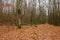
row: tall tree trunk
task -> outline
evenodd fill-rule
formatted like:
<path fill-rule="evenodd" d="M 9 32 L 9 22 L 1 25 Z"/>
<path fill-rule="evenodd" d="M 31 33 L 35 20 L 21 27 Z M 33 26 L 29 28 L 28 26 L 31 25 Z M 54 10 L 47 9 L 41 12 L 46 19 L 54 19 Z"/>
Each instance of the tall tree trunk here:
<path fill-rule="evenodd" d="M 21 9 L 22 1 L 21 0 L 17 0 L 17 14 L 18 20 L 17 18 L 18 23 L 16 24 L 18 24 L 18 28 L 21 28 L 21 22 L 22 24 L 21 15 Z"/>

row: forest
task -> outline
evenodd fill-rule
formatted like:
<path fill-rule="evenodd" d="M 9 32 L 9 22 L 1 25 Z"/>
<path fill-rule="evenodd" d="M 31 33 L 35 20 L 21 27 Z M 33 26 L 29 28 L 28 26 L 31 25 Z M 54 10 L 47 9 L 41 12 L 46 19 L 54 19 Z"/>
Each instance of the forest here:
<path fill-rule="evenodd" d="M 40 1 L 42 0 L 29 0 L 31 1 L 25 0 L 10 0 L 10 4 L 8 0 L 6 0 L 6 2 L 1 0 L 0 3 L 1 1 L 0 6 L 0 20 L 1 18 L 0 23 L 6 24 L 10 24 L 13 25 L 14 24 L 19 26 L 23 25 L 27 25 L 32 24 L 30 25 L 35 24 L 35 25 L 39 24 L 43 24 L 47 23 L 55 25 L 60 25 L 60 1 L 58 0 L 46 0 L 48 1 L 44 0 Z"/>
<path fill-rule="evenodd" d="M 60 40 L 60 0 L 0 0 L 0 40 Z"/>
<path fill-rule="evenodd" d="M 46 0 L 48 1 L 44 0 L 28 0 L 30 1 L 26 0 L 10 0 L 10 4 L 8 0 L 6 0 L 6 2 L 1 0 L 0 3 L 1 1 L 0 6 L 0 23 L 6 24 L 10 24 L 13 25 L 14 24 L 18 26 L 24 25 L 28 25 L 32 24 L 30 25 L 44 24 L 46 23 L 54 25 L 60 25 L 60 1 L 58 0 Z"/>

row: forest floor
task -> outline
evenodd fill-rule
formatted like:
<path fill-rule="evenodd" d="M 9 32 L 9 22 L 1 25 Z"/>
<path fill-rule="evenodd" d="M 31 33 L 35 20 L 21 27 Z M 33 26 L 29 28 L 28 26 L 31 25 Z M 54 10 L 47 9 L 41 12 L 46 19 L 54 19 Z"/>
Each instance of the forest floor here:
<path fill-rule="evenodd" d="M 41 25 L 37 25 L 37 27 L 34 27 L 34 25 L 30 26 L 26 25 L 27 26 L 23 26 L 21 27 L 23 28 L 19 29 L 15 26 L 10 26 L 12 25 L 8 26 L 10 25 L 0 25 L 0 40 L 60 40 L 60 26 L 55 26 L 47 24 L 39 24 Z"/>

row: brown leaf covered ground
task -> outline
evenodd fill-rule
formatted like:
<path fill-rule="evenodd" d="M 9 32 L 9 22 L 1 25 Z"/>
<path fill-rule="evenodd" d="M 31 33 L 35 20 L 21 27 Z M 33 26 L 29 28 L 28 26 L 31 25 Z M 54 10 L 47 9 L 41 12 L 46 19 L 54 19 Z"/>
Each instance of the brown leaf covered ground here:
<path fill-rule="evenodd" d="M 37 27 L 34 27 L 34 25 L 30 26 L 26 25 L 27 26 L 23 26 L 21 27 L 23 28 L 19 29 L 15 26 L 4 25 L 0 25 L 0 40 L 60 40 L 60 27 L 59 26 L 55 26 L 46 24 L 39 24 L 41 25 L 37 25 Z"/>

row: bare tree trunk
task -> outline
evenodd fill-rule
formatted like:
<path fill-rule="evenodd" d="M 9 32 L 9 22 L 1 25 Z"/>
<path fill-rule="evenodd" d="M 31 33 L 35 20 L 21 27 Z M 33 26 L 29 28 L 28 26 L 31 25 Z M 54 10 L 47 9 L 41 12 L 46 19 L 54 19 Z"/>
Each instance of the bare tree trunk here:
<path fill-rule="evenodd" d="M 2 13 L 3 3 L 2 5 L 2 0 L 0 0 L 0 13 Z"/>

